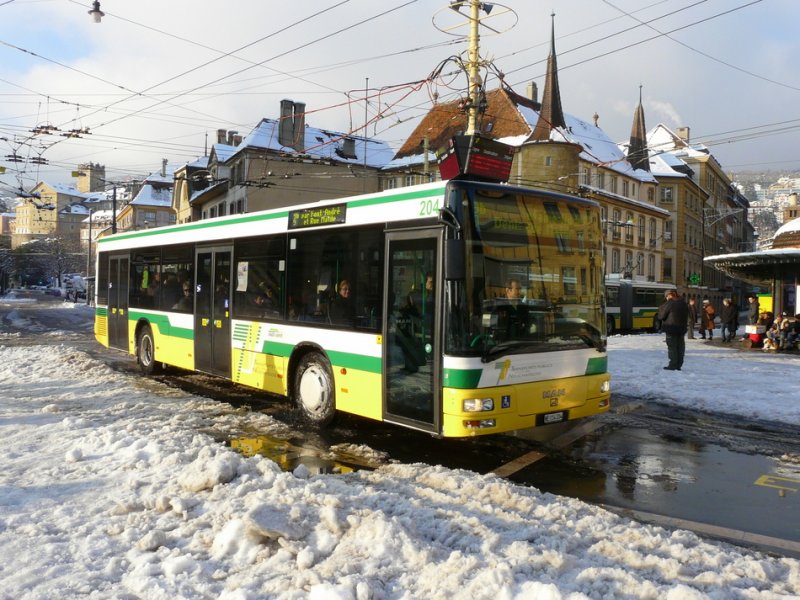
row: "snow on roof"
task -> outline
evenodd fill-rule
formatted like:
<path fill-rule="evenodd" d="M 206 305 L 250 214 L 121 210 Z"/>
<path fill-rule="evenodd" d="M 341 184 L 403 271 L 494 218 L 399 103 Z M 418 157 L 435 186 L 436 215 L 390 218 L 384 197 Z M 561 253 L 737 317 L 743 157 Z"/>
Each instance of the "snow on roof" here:
<path fill-rule="evenodd" d="M 305 155 L 313 159 L 328 160 L 346 164 L 365 165 L 375 168 L 382 168 L 392 161 L 394 153 L 387 143 L 379 140 L 306 126 L 304 134 L 303 151 L 299 152 L 292 148 L 281 145 L 278 140 L 278 121 L 265 118 L 248 134 L 236 149 L 237 153 L 247 148 L 257 148 L 280 152 Z M 342 151 L 345 139 L 352 139 L 354 143 L 354 156 L 345 155 Z"/>
<path fill-rule="evenodd" d="M 130 203 L 141 206 L 159 206 L 168 207 L 172 205 L 172 188 L 165 186 L 155 186 L 149 182 L 144 184 L 137 195 Z"/>
<path fill-rule="evenodd" d="M 778 229 L 773 237 L 776 238 L 780 235 L 783 234 L 800 231 L 800 217 L 792 220 L 785 223 Z"/>
<path fill-rule="evenodd" d="M 652 154 L 649 159 L 651 172 L 655 176 L 682 177 L 686 178 L 688 175 L 673 168 L 676 167 L 686 166 L 682 160 L 671 153 Z"/>
<path fill-rule="evenodd" d="M 598 127 L 572 115 L 565 113 L 566 129 L 555 128 L 551 131 L 550 141 L 574 143 L 582 148 L 580 159 L 614 170 L 621 174 L 647 182 L 656 182 L 655 177 L 649 172 L 639 169 L 634 169 L 617 143 L 611 140 L 603 130 Z M 533 128 L 539 119 L 538 111 L 523 105 L 517 105 L 519 112 Z"/>
<path fill-rule="evenodd" d="M 218 162 L 223 163 L 226 161 L 237 152 L 239 148 L 235 146 L 225 144 L 217 143 L 212 145 L 211 155 L 212 154 L 216 156 Z"/>

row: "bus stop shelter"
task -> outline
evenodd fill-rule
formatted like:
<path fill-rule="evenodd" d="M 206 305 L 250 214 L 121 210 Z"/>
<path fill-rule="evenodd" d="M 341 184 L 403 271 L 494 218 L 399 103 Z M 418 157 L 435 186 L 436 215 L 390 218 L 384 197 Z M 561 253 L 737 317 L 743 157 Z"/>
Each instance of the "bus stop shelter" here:
<path fill-rule="evenodd" d="M 712 256 L 704 258 L 704 262 L 734 278 L 746 281 L 762 289 L 762 293 L 767 289 L 772 296 L 773 313 L 778 314 L 783 311 L 793 315 L 800 313 L 800 306 L 798 306 L 798 286 L 800 286 L 800 247 L 784 247 L 760 251 Z"/>

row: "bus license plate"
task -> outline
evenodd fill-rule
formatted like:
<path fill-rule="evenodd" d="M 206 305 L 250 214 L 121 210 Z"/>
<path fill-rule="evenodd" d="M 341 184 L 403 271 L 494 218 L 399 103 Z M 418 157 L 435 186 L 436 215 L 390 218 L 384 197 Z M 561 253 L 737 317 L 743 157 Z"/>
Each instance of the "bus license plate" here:
<path fill-rule="evenodd" d="M 565 419 L 566 412 L 562 411 L 560 412 L 544 414 L 543 417 L 543 424 L 551 424 L 561 422 Z"/>

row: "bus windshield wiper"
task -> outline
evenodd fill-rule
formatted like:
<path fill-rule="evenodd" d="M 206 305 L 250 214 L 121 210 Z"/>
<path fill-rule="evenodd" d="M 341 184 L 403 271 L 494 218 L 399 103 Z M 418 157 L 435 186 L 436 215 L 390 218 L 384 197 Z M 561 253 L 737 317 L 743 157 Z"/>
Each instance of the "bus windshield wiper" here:
<path fill-rule="evenodd" d="M 507 354 L 513 353 L 515 354 L 525 352 L 540 352 L 546 349 L 546 345 L 543 341 L 520 340 L 511 341 L 498 343 L 485 349 L 482 358 L 482 362 L 489 362 Z"/>

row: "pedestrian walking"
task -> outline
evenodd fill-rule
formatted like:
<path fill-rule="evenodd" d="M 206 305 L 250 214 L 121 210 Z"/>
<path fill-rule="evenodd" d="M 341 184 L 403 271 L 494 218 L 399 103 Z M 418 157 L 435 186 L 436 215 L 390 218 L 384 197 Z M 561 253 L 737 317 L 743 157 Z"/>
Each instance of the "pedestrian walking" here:
<path fill-rule="evenodd" d="M 676 290 L 668 290 L 665 295 L 666 300 L 659 308 L 657 317 L 661 324 L 661 330 L 665 333 L 669 363 L 664 369 L 680 371 L 684 361 L 685 349 L 685 335 L 687 330 L 689 309 L 685 300 L 679 296 Z"/>
<path fill-rule="evenodd" d="M 706 339 L 706 329 L 708 332 L 708 338 L 709 340 L 713 339 L 713 334 L 715 323 L 716 312 L 714 307 L 708 299 L 704 299 L 702 303 L 702 308 L 700 312 L 700 326 L 699 330 L 701 338 Z"/>
<path fill-rule="evenodd" d="M 696 299 L 691 297 L 688 302 L 688 310 L 687 333 L 687 339 L 695 339 L 694 333 L 694 329 L 697 322 L 698 310 L 697 312 Z"/>
<path fill-rule="evenodd" d="M 720 319 L 722 340 L 723 343 L 731 342 L 738 328 L 738 309 L 732 302 L 730 298 L 723 299 L 723 304 L 720 315 Z"/>

